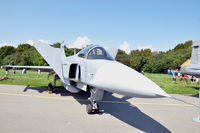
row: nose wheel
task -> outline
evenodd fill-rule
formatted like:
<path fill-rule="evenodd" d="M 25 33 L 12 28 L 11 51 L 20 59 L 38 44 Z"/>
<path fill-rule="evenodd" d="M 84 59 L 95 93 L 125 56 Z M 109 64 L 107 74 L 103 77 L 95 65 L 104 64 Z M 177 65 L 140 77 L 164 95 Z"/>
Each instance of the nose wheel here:
<path fill-rule="evenodd" d="M 96 101 L 91 101 L 91 104 L 88 104 L 86 108 L 86 110 L 88 114 L 99 114 L 100 111 L 99 106 Z"/>
<path fill-rule="evenodd" d="M 99 114 L 100 113 L 100 109 L 98 103 L 97 105 L 97 101 L 99 101 L 103 99 L 104 91 L 104 90 L 99 89 L 92 87 L 90 87 L 90 97 L 88 99 L 90 100 L 91 104 L 88 104 L 86 108 L 87 113 L 90 114 Z"/>

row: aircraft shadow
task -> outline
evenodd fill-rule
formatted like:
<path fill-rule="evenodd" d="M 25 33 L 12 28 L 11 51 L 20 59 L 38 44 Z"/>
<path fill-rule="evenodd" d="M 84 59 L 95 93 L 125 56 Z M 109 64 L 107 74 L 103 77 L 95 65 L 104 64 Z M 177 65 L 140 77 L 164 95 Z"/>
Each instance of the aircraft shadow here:
<path fill-rule="evenodd" d="M 129 100 L 125 97 L 119 98 L 112 95 L 112 93 L 107 93 L 105 96 L 105 100 L 114 101 L 118 101 L 123 103 L 101 103 L 100 107 L 101 107 L 105 110 L 104 113 L 106 113 L 110 114 L 116 118 L 138 129 L 139 129 L 144 132 L 151 133 L 170 133 L 170 131 L 165 127 L 161 124 L 152 118 L 141 111 L 140 110 L 140 109 L 133 105 L 129 102 L 126 100 Z M 123 102 L 128 102 L 126 103 Z"/>
<path fill-rule="evenodd" d="M 199 93 L 195 94 L 187 94 L 187 96 L 198 98 L 199 98 Z"/>
<path fill-rule="evenodd" d="M 99 102 L 100 108 L 104 110 L 102 114 L 107 113 L 105 114 L 109 114 L 118 119 L 126 123 L 131 126 L 136 128 L 144 132 L 151 133 L 168 133 L 172 132 L 170 131 L 164 126 L 160 123 L 144 113 L 138 109 L 138 108 L 127 101 L 129 99 L 128 97 L 124 97 L 120 98 L 113 96 L 112 93 L 108 92 L 105 92 L 103 101 L 113 101 L 111 102 Z M 54 93 L 61 96 L 72 96 L 78 102 L 82 105 L 86 105 L 90 102 L 86 100 L 90 95 L 90 93 L 88 92 L 84 92 L 82 91 L 79 93 L 74 94 L 70 93 L 62 87 L 61 87 L 54 89 Z M 32 87 L 28 86 L 23 90 L 27 91 L 29 89 L 35 90 L 41 93 L 42 92 L 47 90 L 47 87 Z M 121 103 L 116 103 L 116 102 L 120 102 Z"/>
<path fill-rule="evenodd" d="M 199 94 L 192 94 L 194 95 L 189 95 L 193 97 L 199 98 Z"/>

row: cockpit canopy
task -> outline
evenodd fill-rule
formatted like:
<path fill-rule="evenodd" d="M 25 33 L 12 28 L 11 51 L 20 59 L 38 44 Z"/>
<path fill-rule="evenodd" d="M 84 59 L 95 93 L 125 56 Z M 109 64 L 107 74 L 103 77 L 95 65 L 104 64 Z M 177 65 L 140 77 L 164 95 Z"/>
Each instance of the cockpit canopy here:
<path fill-rule="evenodd" d="M 114 60 L 113 58 L 103 47 L 95 45 L 91 45 L 81 50 L 78 54 L 78 56 L 83 58 L 90 59 L 99 59 L 110 60 Z"/>

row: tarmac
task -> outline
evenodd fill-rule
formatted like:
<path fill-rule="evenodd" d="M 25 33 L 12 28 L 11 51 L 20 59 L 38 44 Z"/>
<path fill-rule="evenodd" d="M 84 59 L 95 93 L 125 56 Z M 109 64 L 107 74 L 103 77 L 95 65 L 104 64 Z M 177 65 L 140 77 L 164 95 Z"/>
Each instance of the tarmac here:
<path fill-rule="evenodd" d="M 57 88 L 53 94 L 49 94 L 45 91 L 47 87 L 36 87 L 13 85 L 0 85 L 0 133 L 34 133 L 38 132 L 47 133 L 99 133 L 139 133 L 143 132 L 152 133 L 200 133 L 200 123 L 192 121 L 192 119 L 198 116 L 198 107 L 199 100 L 197 95 L 180 95 L 174 94 L 170 96 L 186 101 L 183 102 L 170 98 L 147 99 L 141 98 L 130 98 L 119 95 L 106 92 L 104 98 L 104 100 L 99 102 L 100 108 L 102 109 L 102 113 L 98 114 L 88 115 L 86 112 L 86 105 L 90 102 L 86 99 L 90 96 L 88 92 L 82 92 L 75 94 L 68 93 L 64 88 Z"/>

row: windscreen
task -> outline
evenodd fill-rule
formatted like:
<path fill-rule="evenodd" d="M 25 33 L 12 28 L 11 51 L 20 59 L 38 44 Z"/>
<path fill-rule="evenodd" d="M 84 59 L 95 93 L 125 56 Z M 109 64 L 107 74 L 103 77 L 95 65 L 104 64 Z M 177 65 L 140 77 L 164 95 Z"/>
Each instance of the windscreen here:
<path fill-rule="evenodd" d="M 88 54 L 87 57 L 87 59 L 100 59 L 111 60 L 115 60 L 111 57 L 113 56 L 110 56 L 108 52 L 106 52 L 106 50 L 104 48 L 100 47 L 96 47 L 92 49 L 91 49 Z"/>

